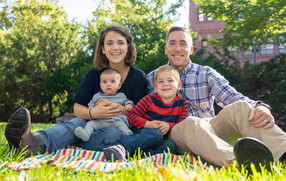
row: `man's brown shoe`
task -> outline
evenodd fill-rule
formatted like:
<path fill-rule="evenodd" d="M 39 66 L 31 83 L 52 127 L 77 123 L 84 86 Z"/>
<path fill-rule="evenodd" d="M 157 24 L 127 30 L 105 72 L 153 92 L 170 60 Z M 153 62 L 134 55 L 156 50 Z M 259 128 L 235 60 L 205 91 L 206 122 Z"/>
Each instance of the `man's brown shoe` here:
<path fill-rule="evenodd" d="M 279 161 L 284 164 L 286 164 L 286 152 L 280 157 Z"/>
<path fill-rule="evenodd" d="M 252 174 L 252 171 L 250 165 L 253 164 L 258 172 L 262 171 L 261 170 L 260 164 L 263 168 L 264 165 L 266 170 L 271 170 L 271 164 L 269 164 L 274 162 L 274 160 L 273 156 L 271 152 L 266 146 L 266 145 L 259 140 L 254 138 L 248 137 L 247 137 L 237 140 L 234 146 L 234 153 L 237 161 L 240 166 L 244 165 L 249 174 Z"/>
<path fill-rule="evenodd" d="M 32 134 L 31 131 L 31 123 L 29 110 L 25 108 L 21 108 L 16 111 L 11 117 L 8 121 L 7 125 L 5 129 L 5 136 L 9 144 L 11 150 L 13 147 L 18 148 L 26 148 L 27 151 L 28 149 L 28 154 L 35 151 L 40 151 L 40 152 L 44 151 L 44 137 L 40 133 L 36 133 Z"/>

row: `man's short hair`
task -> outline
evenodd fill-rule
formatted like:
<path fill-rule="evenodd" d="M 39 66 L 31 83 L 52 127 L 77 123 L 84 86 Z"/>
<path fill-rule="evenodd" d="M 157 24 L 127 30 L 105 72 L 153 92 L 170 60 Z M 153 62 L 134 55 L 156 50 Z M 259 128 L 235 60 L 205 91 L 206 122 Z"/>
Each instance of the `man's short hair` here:
<path fill-rule="evenodd" d="M 191 33 L 190 32 L 187 28 L 175 26 L 176 27 L 172 27 L 168 32 L 166 38 L 166 42 L 168 42 L 168 39 L 171 33 L 176 31 L 180 31 L 185 32 L 190 35 L 190 37 L 189 41 L 191 46 L 193 46 L 193 42 Z"/>

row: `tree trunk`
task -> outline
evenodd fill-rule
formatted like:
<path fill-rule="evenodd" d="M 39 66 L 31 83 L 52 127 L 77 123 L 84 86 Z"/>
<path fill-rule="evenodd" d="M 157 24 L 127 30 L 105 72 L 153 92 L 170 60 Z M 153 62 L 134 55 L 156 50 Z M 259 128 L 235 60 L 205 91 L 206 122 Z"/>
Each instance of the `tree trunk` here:
<path fill-rule="evenodd" d="M 52 103 L 50 100 L 48 103 L 48 108 L 49 112 L 47 122 L 51 122 L 50 121 L 52 117 L 53 112 Z"/>
<path fill-rule="evenodd" d="M 39 114 L 39 121 L 36 122 L 41 122 L 48 123 L 48 121 L 44 114 L 43 107 L 43 105 L 41 101 L 39 100 L 38 100 Z"/>

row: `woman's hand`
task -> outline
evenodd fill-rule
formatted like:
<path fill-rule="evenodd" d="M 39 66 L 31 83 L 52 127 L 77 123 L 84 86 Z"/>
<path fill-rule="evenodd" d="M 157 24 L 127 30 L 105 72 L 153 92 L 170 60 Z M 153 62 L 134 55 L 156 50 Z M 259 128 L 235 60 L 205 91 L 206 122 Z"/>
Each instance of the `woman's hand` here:
<path fill-rule="evenodd" d="M 91 110 L 91 114 L 94 119 L 110 119 L 115 117 L 120 114 L 124 109 L 125 108 L 121 105 L 113 102 L 109 100 L 104 99 L 100 99 L 95 105 L 95 107 Z"/>
<path fill-rule="evenodd" d="M 74 108 L 74 114 L 79 118 L 90 120 L 91 119 L 108 119 L 113 118 L 120 114 L 124 109 L 124 107 L 119 104 L 106 100 L 103 100 L 96 103 L 95 107 L 90 110 L 92 111 L 89 111 L 88 107 L 75 103 Z"/>

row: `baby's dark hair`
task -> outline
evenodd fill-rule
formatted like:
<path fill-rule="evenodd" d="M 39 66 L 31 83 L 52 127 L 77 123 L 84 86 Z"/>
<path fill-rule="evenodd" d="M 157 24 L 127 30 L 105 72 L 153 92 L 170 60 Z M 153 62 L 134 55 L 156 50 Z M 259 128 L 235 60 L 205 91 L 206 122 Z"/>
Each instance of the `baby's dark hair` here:
<path fill-rule="evenodd" d="M 108 68 L 110 69 L 105 69 L 101 74 L 101 75 L 104 74 L 111 74 L 115 73 L 120 75 L 121 77 L 121 74 L 119 73 L 120 72 L 114 69 L 112 69 Z"/>
<path fill-rule="evenodd" d="M 116 74 L 120 76 L 120 80 L 121 78 L 121 74 L 119 73 L 120 72 L 114 69 L 112 69 L 108 68 L 110 69 L 106 69 L 100 74 L 103 75 L 107 75 Z"/>

